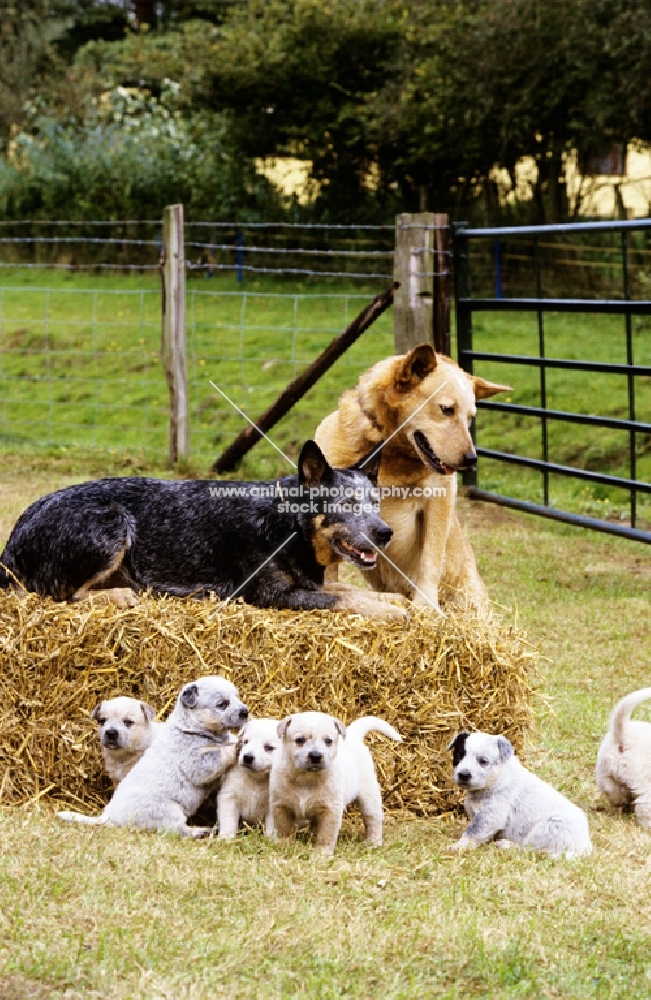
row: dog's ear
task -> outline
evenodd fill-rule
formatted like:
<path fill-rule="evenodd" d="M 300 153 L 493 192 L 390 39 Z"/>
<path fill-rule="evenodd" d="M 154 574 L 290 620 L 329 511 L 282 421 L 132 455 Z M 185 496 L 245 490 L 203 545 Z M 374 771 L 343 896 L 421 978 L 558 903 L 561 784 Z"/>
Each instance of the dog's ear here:
<path fill-rule="evenodd" d="M 469 735 L 468 731 L 460 731 L 447 746 L 448 751 L 453 750 L 453 767 L 456 767 L 465 756 L 465 752 L 466 742 Z"/>
<path fill-rule="evenodd" d="M 97 721 L 101 712 L 102 702 L 99 702 L 92 711 L 90 717 L 92 720 Z"/>
<path fill-rule="evenodd" d="M 497 745 L 499 752 L 501 761 L 505 762 L 513 756 L 515 752 L 513 746 L 507 738 L 501 735 L 497 737 Z"/>
<path fill-rule="evenodd" d="M 284 739 L 286 733 L 291 721 L 292 716 L 287 716 L 280 721 L 277 726 L 277 734 L 280 739 Z"/>
<path fill-rule="evenodd" d="M 299 458 L 298 465 L 299 485 L 308 487 L 319 485 L 327 471 L 331 468 L 318 445 L 312 440 L 307 440 L 303 446 Z"/>
<path fill-rule="evenodd" d="M 512 387 L 505 385 L 490 382 L 478 376 L 471 376 L 475 398 L 477 400 L 479 400 L 490 397 L 500 392 L 508 391 L 512 391 Z"/>
<path fill-rule="evenodd" d="M 346 736 L 346 727 L 339 719 L 335 718 L 334 720 L 335 728 L 343 740 Z"/>
<path fill-rule="evenodd" d="M 428 343 L 424 343 L 415 347 L 402 359 L 394 380 L 395 388 L 400 392 L 408 392 L 431 373 L 435 369 L 437 364 L 436 353 L 432 345 Z"/>
<path fill-rule="evenodd" d="M 144 717 L 146 721 L 150 722 L 154 720 L 156 715 L 156 709 L 152 706 L 147 703 L 141 701 L 140 706 Z"/>
<path fill-rule="evenodd" d="M 191 709 L 195 707 L 197 703 L 198 689 L 196 684 L 191 684 L 184 688 L 181 694 L 181 704 L 186 708 Z"/>
<path fill-rule="evenodd" d="M 349 467 L 351 471 L 359 471 L 368 477 L 374 487 L 376 488 L 382 456 L 382 446 L 384 442 L 374 446 L 365 456 L 360 459 L 353 465 Z"/>

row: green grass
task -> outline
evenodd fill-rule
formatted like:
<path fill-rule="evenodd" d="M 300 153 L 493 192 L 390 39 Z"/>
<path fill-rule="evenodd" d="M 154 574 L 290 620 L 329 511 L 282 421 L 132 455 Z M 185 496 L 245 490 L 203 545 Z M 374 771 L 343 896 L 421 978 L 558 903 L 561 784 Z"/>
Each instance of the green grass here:
<path fill-rule="evenodd" d="M 108 460 L 127 453 L 134 464 L 164 464 L 168 437 L 168 393 L 160 361 L 160 293 L 157 275 L 87 275 L 18 269 L 2 276 L 0 292 L 0 441 L 7 452 L 22 453 L 38 450 L 54 455 L 96 452 Z M 187 296 L 188 364 L 192 469 L 205 473 L 214 459 L 246 425 L 243 419 L 209 383 L 213 381 L 254 420 L 274 401 L 280 391 L 341 331 L 378 288 L 368 285 L 248 280 L 240 286 L 230 277 L 189 280 Z M 373 363 L 393 352 L 392 315 L 387 312 L 272 431 L 273 441 L 293 458 L 343 392 Z M 549 314 L 544 318 L 547 355 L 615 362 L 626 361 L 624 322 L 621 317 Z M 629 475 L 629 433 L 548 421 L 550 461 L 624 477 Z M 627 380 L 622 376 L 549 370 L 547 374 L 548 405 L 556 409 L 626 418 L 628 414 Z M 473 325 L 476 350 L 518 354 L 537 354 L 538 333 L 535 315 L 477 314 Z M 551 504 L 592 516 L 626 519 L 629 497 L 623 490 L 550 476 Z M 478 443 L 486 447 L 542 458 L 541 429 L 538 419 L 484 411 L 478 417 Z M 541 474 L 483 459 L 480 469 L 480 486 L 520 498 L 543 501 Z M 540 405 L 540 374 L 533 368 L 483 361 L 476 369 L 487 377 L 513 386 L 513 393 L 498 398 L 529 405 Z M 286 462 L 264 441 L 246 457 L 237 475 L 267 479 L 287 470 Z M 647 319 L 633 319 L 635 362 L 651 365 L 651 325 Z M 651 423 L 651 378 L 636 379 L 636 418 Z M 651 434 L 637 436 L 637 478 L 651 481 Z M 638 495 L 638 515 L 642 524 L 651 522 L 651 498 Z"/>
<path fill-rule="evenodd" d="M 526 762 L 588 811 L 595 849 L 593 856 L 573 864 L 488 847 L 460 857 L 446 851 L 465 823 L 461 816 L 450 814 L 429 822 L 389 816 L 384 848 L 369 852 L 359 840 L 358 817 L 348 818 L 335 857 L 325 861 L 302 841 L 292 845 L 269 844 L 257 833 L 243 834 L 234 844 L 182 842 L 174 838 L 107 829 L 87 830 L 58 825 L 49 806 L 0 810 L 0 997 L 129 1000 L 237 998 L 483 998 L 645 999 L 651 995 L 651 833 L 639 830 L 631 818 L 603 808 L 594 785 L 594 761 L 612 704 L 623 693 L 648 684 L 651 647 L 647 616 L 651 569 L 648 547 L 483 505 L 463 506 L 466 527 L 491 596 L 518 619 L 542 654 L 535 724 Z M 0 462 L 1 538 L 6 537 L 15 513 L 43 491 L 102 472 L 99 455 L 88 465 L 69 455 L 58 458 L 13 458 Z M 103 471 L 127 471 L 116 458 Z M 638 713 L 651 719 L 650 704 Z"/>

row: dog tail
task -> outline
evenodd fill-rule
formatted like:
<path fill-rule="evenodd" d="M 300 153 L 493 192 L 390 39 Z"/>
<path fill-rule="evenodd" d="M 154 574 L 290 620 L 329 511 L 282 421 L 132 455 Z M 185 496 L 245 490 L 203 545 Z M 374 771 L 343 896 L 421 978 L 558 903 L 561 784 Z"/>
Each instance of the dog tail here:
<path fill-rule="evenodd" d="M 626 696 L 619 701 L 612 712 L 610 727 L 614 742 L 621 744 L 624 738 L 624 733 L 626 725 L 633 711 L 637 706 L 644 701 L 651 698 L 651 686 L 634 692 Z"/>
<path fill-rule="evenodd" d="M 352 738 L 362 741 L 369 732 L 376 731 L 397 742 L 402 742 L 402 737 L 389 723 L 377 717 L 371 716 L 367 716 L 356 720 L 346 727 L 346 738 Z"/>
<path fill-rule="evenodd" d="M 60 819 L 67 822 L 74 822 L 89 825 L 103 825 L 106 821 L 103 815 L 97 816 L 89 816 L 73 811 L 57 811 L 56 816 Z"/>

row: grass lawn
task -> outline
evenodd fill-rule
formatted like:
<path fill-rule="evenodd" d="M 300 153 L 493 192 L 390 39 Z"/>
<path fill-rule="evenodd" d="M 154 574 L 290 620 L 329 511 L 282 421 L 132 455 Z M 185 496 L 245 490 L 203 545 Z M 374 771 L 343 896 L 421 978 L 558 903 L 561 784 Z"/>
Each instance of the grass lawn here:
<path fill-rule="evenodd" d="M 598 800 L 593 778 L 596 753 L 615 699 L 650 682 L 649 595 L 651 580 L 649 547 L 481 505 L 464 506 L 462 513 L 489 591 L 508 617 L 517 617 L 542 653 L 535 723 L 526 762 L 588 811 L 595 849 L 592 857 L 571 863 L 487 847 L 459 857 L 446 851 L 465 823 L 454 813 L 428 822 L 396 816 L 388 817 L 384 848 L 369 852 L 360 841 L 357 817 L 348 819 L 334 859 L 321 859 L 302 841 L 289 845 L 269 844 L 257 833 L 243 834 L 235 843 L 181 842 L 173 837 L 69 827 L 55 822 L 50 806 L 0 810 L 0 997 L 6 1000 L 29 998 L 188 998 L 456 998 L 645 998 L 651 996 L 651 832 L 641 831 L 630 816 L 617 815 Z M 9 455 L 0 462 L 0 541 L 5 539 L 20 509 L 44 491 L 109 471 L 131 471 L 122 457 L 99 454 L 87 461 L 67 453 L 61 457 Z M 650 703 L 638 715 L 651 719 Z"/>

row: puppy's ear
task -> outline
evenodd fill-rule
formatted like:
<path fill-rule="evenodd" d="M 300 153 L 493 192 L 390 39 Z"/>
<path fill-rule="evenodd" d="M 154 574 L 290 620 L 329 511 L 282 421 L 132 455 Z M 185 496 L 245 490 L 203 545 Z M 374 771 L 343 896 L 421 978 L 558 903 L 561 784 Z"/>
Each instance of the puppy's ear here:
<path fill-rule="evenodd" d="M 102 702 L 99 702 L 91 712 L 90 718 L 95 721 L 97 720 L 101 712 Z"/>
<path fill-rule="evenodd" d="M 454 737 L 452 741 L 448 745 L 446 750 L 453 750 L 453 767 L 456 767 L 464 757 L 465 755 L 466 742 L 469 735 L 468 731 L 462 731 Z"/>
<path fill-rule="evenodd" d="M 277 728 L 277 734 L 280 739 L 284 739 L 286 733 L 291 721 L 292 716 L 287 716 L 278 723 Z"/>
<path fill-rule="evenodd" d="M 383 442 L 381 442 L 353 465 L 349 467 L 351 471 L 359 471 L 368 477 L 374 487 L 376 488 L 382 455 L 382 446 Z"/>
<path fill-rule="evenodd" d="M 316 442 L 312 440 L 307 440 L 303 446 L 299 458 L 298 465 L 299 485 L 308 487 L 315 486 L 320 484 L 326 472 L 330 471 L 330 467 L 325 457 Z"/>
<path fill-rule="evenodd" d="M 336 730 L 344 740 L 346 736 L 346 727 L 340 720 L 335 718 L 334 722 Z"/>
<path fill-rule="evenodd" d="M 512 387 L 505 385 L 498 384 L 490 382 L 478 376 L 471 376 L 475 398 L 477 400 L 479 400 L 490 397 L 500 392 L 508 391 L 512 391 Z"/>
<path fill-rule="evenodd" d="M 141 701 L 140 706 L 144 717 L 146 721 L 150 722 L 154 720 L 156 715 L 156 711 L 155 708 L 147 703 Z"/>
<path fill-rule="evenodd" d="M 195 707 L 197 703 L 198 689 L 196 684 L 191 684 L 184 688 L 181 694 L 181 704 L 186 708 L 191 709 Z"/>
<path fill-rule="evenodd" d="M 500 759 L 503 763 L 513 756 L 515 752 L 513 746 L 507 738 L 503 736 L 497 736 L 497 744 L 500 755 Z"/>
<path fill-rule="evenodd" d="M 435 369 L 437 364 L 436 353 L 432 345 L 428 343 L 422 343 L 411 350 L 401 361 L 395 375 L 394 385 L 397 391 L 406 393 L 413 389 L 416 385 L 430 374 Z"/>

